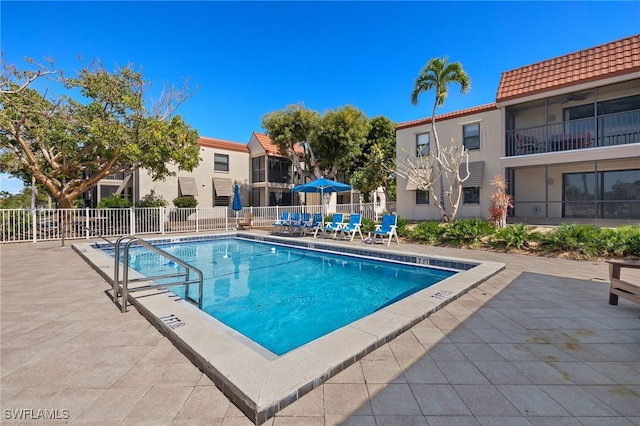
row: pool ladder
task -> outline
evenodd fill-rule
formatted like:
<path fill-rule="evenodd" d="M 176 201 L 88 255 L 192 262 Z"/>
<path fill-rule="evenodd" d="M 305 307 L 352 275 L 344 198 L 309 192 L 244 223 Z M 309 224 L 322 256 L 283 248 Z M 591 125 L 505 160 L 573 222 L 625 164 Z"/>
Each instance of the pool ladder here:
<path fill-rule="evenodd" d="M 118 238 L 115 243 L 115 259 L 113 285 L 113 298 L 116 303 L 121 295 L 121 309 L 124 314 L 127 310 L 127 301 L 128 293 L 138 291 L 181 285 L 185 286 L 185 295 L 184 299 L 202 309 L 203 285 L 203 274 L 199 269 L 193 266 L 140 238 L 130 235 L 125 235 Z M 129 279 L 129 250 L 130 246 L 135 244 L 144 247 L 166 258 L 184 268 L 184 272 Z M 163 284 L 151 284 L 131 289 L 128 288 L 129 283 L 134 282 L 149 281 L 171 278 L 181 279 L 174 282 Z M 198 296 L 197 300 L 189 296 L 189 290 L 190 284 L 199 284 L 198 291 Z M 129 240 L 124 243 L 122 269 L 123 267 L 122 282 L 119 277 L 120 265 L 120 249 L 121 245 L 125 240 Z M 197 279 L 190 279 L 190 272 L 196 273 Z"/>

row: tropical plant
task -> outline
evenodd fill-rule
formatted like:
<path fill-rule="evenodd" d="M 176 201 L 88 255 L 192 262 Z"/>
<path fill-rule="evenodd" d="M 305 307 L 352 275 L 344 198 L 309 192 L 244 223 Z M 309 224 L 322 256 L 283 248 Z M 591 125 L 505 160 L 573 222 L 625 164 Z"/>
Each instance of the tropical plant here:
<path fill-rule="evenodd" d="M 491 182 L 491 185 L 495 187 L 495 192 L 490 195 L 489 219 L 493 224 L 495 226 L 499 228 L 505 228 L 508 209 L 513 207 L 513 200 L 511 195 L 505 193 L 507 182 L 501 175 L 497 175 Z"/>
<path fill-rule="evenodd" d="M 544 248 L 555 251 L 570 251 L 588 257 L 592 257 L 597 255 L 601 252 L 598 243 L 601 237 L 601 228 L 595 225 L 587 224 L 562 224 L 551 231 L 542 235 L 541 244 Z"/>
<path fill-rule="evenodd" d="M 373 232 L 375 229 L 376 225 L 375 221 L 372 220 L 367 218 L 362 218 L 361 225 L 361 231 L 364 233 Z"/>
<path fill-rule="evenodd" d="M 600 254 L 606 256 L 640 256 L 640 225 L 622 226 L 618 228 L 603 228 L 600 233 L 595 244 L 599 249 Z"/>
<path fill-rule="evenodd" d="M 416 240 L 425 242 L 429 244 L 433 244 L 437 243 L 445 230 L 444 225 L 440 222 L 431 220 L 417 224 L 409 233 L 409 237 Z"/>
<path fill-rule="evenodd" d="M 418 105 L 418 98 L 422 93 L 434 90 L 435 94 L 431 120 L 431 132 L 434 144 L 432 151 L 427 155 L 409 153 L 405 161 L 396 164 L 396 173 L 414 183 L 419 190 L 428 191 L 436 207 L 445 221 L 449 223 L 454 221 L 458 210 L 462 194 L 462 184 L 469 177 L 468 160 L 467 150 L 451 141 L 451 147 L 441 147 L 436 128 L 436 111 L 438 107 L 443 106 L 448 94 L 449 84 L 458 83 L 462 94 L 467 93 L 470 87 L 470 78 L 463 69 L 461 64 L 457 62 L 449 63 L 447 58 L 432 58 L 427 63 L 416 78 L 411 96 L 412 105 Z M 450 212 L 446 211 L 445 200 L 449 206 Z M 436 186 L 440 186 L 440 191 L 434 190 Z"/>
<path fill-rule="evenodd" d="M 503 244 L 508 248 L 514 247 L 520 250 L 528 246 L 530 242 L 538 241 L 540 237 L 540 233 L 534 231 L 535 227 L 521 223 L 508 225 L 496 229 L 492 237 L 492 241 Z"/>
<path fill-rule="evenodd" d="M 397 235 L 400 237 L 407 237 L 409 233 L 408 223 L 407 219 L 400 216 L 397 216 L 396 229 Z"/>
<path fill-rule="evenodd" d="M 483 238 L 493 234 L 494 228 L 490 222 L 479 219 L 464 219 L 456 222 L 447 224 L 442 235 L 442 240 L 449 243 L 458 245 L 469 244 L 474 246 L 478 246 Z"/>

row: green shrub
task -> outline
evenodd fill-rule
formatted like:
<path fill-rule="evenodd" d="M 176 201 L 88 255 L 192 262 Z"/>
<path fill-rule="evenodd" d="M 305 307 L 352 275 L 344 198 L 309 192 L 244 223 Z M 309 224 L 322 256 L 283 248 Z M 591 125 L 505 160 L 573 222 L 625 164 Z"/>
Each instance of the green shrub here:
<path fill-rule="evenodd" d="M 376 224 L 373 220 L 366 218 L 362 218 L 361 225 L 361 230 L 363 234 L 365 233 L 372 232 L 375 230 Z"/>
<path fill-rule="evenodd" d="M 601 228 L 595 225 L 587 224 L 562 224 L 549 233 L 543 235 L 541 242 L 542 246 L 548 249 L 558 251 L 572 251 L 587 257 L 592 257 L 601 253 L 597 243 L 601 240 Z"/>
<path fill-rule="evenodd" d="M 450 224 L 447 224 L 442 235 L 442 240 L 449 243 L 458 245 L 469 244 L 476 246 L 480 244 L 482 238 L 492 235 L 495 227 L 489 222 L 481 219 L 463 219 Z"/>
<path fill-rule="evenodd" d="M 102 199 L 98 204 L 98 208 L 128 208 L 132 206 L 132 203 L 128 200 L 121 197 L 121 195 L 116 194 Z"/>
<path fill-rule="evenodd" d="M 183 197 L 178 197 L 173 200 L 173 203 L 175 207 L 180 208 L 194 208 L 196 207 L 198 203 L 196 199 L 194 197 L 190 196 L 181 196 Z"/>
<path fill-rule="evenodd" d="M 407 219 L 400 216 L 397 216 L 397 221 L 396 225 L 397 225 L 396 231 L 398 236 L 401 237 L 407 237 L 409 232 L 408 225 L 408 221 Z"/>
<path fill-rule="evenodd" d="M 500 244 L 504 244 L 508 248 L 514 247 L 518 249 L 521 249 L 528 246 L 529 242 L 538 241 L 540 237 L 540 233 L 532 231 L 535 227 L 526 225 L 519 222 L 518 224 L 508 225 L 504 228 L 497 228 L 492 237 L 492 241 L 498 242 Z"/>
<path fill-rule="evenodd" d="M 624 226 L 617 228 L 603 228 L 595 243 L 599 250 L 600 254 L 605 256 L 610 255 L 617 256 L 640 255 L 640 226 L 636 225 L 632 226 Z"/>
<path fill-rule="evenodd" d="M 419 223 L 414 229 L 409 231 L 409 237 L 416 240 L 425 242 L 429 244 L 435 244 L 440 238 L 445 230 L 445 229 L 441 222 L 431 220 Z"/>
<path fill-rule="evenodd" d="M 136 204 L 137 207 L 145 208 L 160 207 L 167 207 L 168 203 L 162 196 L 153 194 L 146 194 L 141 201 Z"/>

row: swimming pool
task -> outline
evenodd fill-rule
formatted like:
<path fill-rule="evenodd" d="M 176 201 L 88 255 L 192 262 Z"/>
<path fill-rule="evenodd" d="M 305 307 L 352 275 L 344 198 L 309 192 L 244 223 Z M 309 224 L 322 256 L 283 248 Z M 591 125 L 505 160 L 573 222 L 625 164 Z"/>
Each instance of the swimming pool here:
<path fill-rule="evenodd" d="M 292 238 L 273 236 L 256 232 L 238 232 L 149 239 L 154 244 L 166 244 L 198 240 L 223 240 L 236 237 L 275 245 L 279 247 L 297 247 L 323 253 L 344 254 L 348 256 L 389 261 L 396 264 L 425 265 L 458 272 L 454 275 L 386 306 L 282 355 L 275 354 L 173 293 L 161 289 L 147 290 L 129 293 L 129 303 L 136 307 L 124 315 L 135 315 L 136 310 L 143 315 L 157 328 L 192 362 L 211 379 L 230 400 L 256 424 L 260 424 L 272 417 L 279 411 L 376 349 L 398 336 L 451 301 L 457 298 L 504 268 L 504 264 L 495 262 L 482 262 L 461 258 L 430 256 L 428 246 L 407 245 L 395 246 L 368 246 L 363 244 L 306 238 Z M 107 244 L 78 242 L 71 245 L 109 284 L 114 274 L 114 259 L 101 249 Z M 134 278 L 142 275 L 130 268 L 129 277 Z M 287 282 L 290 273 L 281 278 Z"/>
<path fill-rule="evenodd" d="M 202 310 L 277 355 L 282 355 L 380 309 L 454 275 L 457 271 L 364 258 L 232 238 L 228 239 L 182 242 L 158 245 L 163 250 L 200 269 L 204 275 L 204 289 Z M 132 247 L 130 251 L 130 267 L 146 276 L 156 276 L 173 272 L 181 267 L 142 247 Z M 175 286 L 167 289 L 185 298 L 185 287 Z M 193 288 L 189 294 L 198 294 Z"/>

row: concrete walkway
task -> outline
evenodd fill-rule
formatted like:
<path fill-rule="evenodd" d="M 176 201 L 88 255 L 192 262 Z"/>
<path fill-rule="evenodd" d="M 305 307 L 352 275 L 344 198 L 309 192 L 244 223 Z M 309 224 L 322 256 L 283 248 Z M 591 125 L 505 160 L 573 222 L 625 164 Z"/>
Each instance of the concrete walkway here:
<path fill-rule="evenodd" d="M 621 299 L 618 306 L 608 306 L 608 271 L 606 263 L 562 260 L 402 244 L 402 250 L 505 262 L 505 270 L 326 382 L 282 411 L 266 424 L 281 425 L 390 424 L 407 425 L 640 425 L 640 306 Z M 0 423 L 61 423 L 100 425 L 129 424 L 170 425 L 251 425 L 250 421 L 196 368 L 134 309 L 122 315 L 107 294 L 109 287 L 70 247 L 61 248 L 59 242 L 0 245 L 1 368 Z"/>

